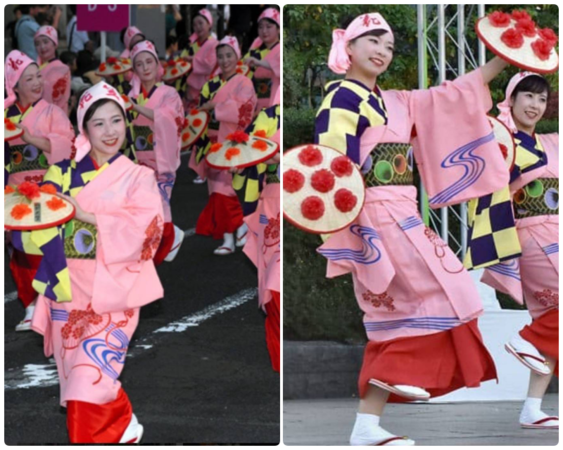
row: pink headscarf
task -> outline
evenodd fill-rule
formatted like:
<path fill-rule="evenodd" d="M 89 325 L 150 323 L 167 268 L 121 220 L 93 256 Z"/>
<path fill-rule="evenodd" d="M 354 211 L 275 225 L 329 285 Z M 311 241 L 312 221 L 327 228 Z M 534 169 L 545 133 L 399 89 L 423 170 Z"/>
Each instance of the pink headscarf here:
<path fill-rule="evenodd" d="M 200 9 L 196 15 L 200 15 L 204 17 L 207 20 L 211 28 L 213 25 L 213 19 L 212 15 L 209 10 L 205 9 Z M 192 34 L 189 39 L 192 43 L 196 41 L 198 37 L 196 33 L 192 33 Z"/>
<path fill-rule="evenodd" d="M 125 105 L 123 100 L 117 91 L 117 90 L 105 82 L 101 81 L 83 93 L 79 101 L 77 111 L 77 117 L 79 133 L 74 143 L 76 150 L 75 160 L 79 162 L 88 154 L 91 149 L 91 145 L 89 140 L 84 132 L 83 122 L 87 111 L 96 101 L 103 99 L 110 99 L 116 102 L 121 108 L 125 114 Z"/>
<path fill-rule="evenodd" d="M 517 133 L 518 129 L 513 119 L 512 114 L 510 103 L 511 98 L 514 90 L 519 83 L 524 79 L 530 76 L 537 76 L 543 78 L 542 76 L 536 73 L 530 72 L 520 72 L 513 76 L 510 81 L 507 87 L 505 94 L 505 98 L 502 102 L 497 104 L 497 108 L 498 108 L 500 112 L 497 118 L 502 122 L 509 128 L 512 133 Z"/>
<path fill-rule="evenodd" d="M 131 95 L 136 98 L 139 94 L 141 89 L 141 80 L 135 72 L 134 67 L 135 65 L 134 60 L 136 56 L 142 52 L 147 52 L 153 55 L 156 60 L 158 67 L 157 77 L 157 81 L 161 80 L 164 73 L 164 69 L 160 63 L 159 58 L 154 45 L 149 41 L 145 40 L 138 43 L 131 49 L 131 53 L 130 57 L 132 62 L 133 68 L 133 74 L 131 82 Z"/>
<path fill-rule="evenodd" d="M 226 36 L 218 43 L 217 47 L 218 47 L 222 45 L 226 45 L 230 47 L 234 50 L 237 57 L 237 61 L 241 59 L 241 53 L 238 41 L 235 37 L 231 36 Z"/>
<path fill-rule="evenodd" d="M 7 96 L 4 101 L 4 109 L 5 109 L 11 106 L 16 102 L 17 98 L 14 88 L 17 84 L 21 76 L 27 67 L 31 64 L 37 64 L 25 54 L 18 50 L 12 50 L 7 56 L 5 63 L 5 84 Z"/>
<path fill-rule="evenodd" d="M 56 47 L 58 47 L 58 33 L 56 29 L 54 27 L 45 25 L 47 26 L 41 26 L 37 31 L 34 36 L 34 40 L 36 39 L 40 36 L 45 36 L 53 41 Z M 40 57 L 38 60 L 39 65 L 42 65 L 44 61 L 42 61 Z"/>
<path fill-rule="evenodd" d="M 341 29 L 337 29 L 333 31 L 333 41 L 329 56 L 328 63 L 329 68 L 334 72 L 338 74 L 345 74 L 348 70 L 351 64 L 349 56 L 346 51 L 346 47 L 349 42 L 367 32 L 377 30 L 384 30 L 388 32 L 393 36 L 391 28 L 380 13 L 368 13 L 355 18 L 345 30 Z"/>
<path fill-rule="evenodd" d="M 278 10 L 274 8 L 266 8 L 261 14 L 258 19 L 258 23 L 263 19 L 268 19 L 272 20 L 277 23 L 278 26 L 280 26 L 280 14 Z M 258 36 L 253 42 L 250 47 L 251 50 L 259 47 L 264 43 Z"/>
<path fill-rule="evenodd" d="M 128 27 L 125 33 L 123 38 L 125 47 L 126 50 L 130 50 L 129 46 L 130 46 L 131 41 L 135 36 L 140 34 L 144 36 L 141 30 L 134 26 L 129 26 L 131 27 Z"/>

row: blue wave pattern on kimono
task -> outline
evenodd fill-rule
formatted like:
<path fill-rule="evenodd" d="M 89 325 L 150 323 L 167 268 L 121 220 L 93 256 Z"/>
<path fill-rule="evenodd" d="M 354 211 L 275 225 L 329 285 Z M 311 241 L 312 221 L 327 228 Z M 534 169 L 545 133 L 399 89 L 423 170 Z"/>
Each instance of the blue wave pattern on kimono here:
<path fill-rule="evenodd" d="M 169 205 L 170 203 L 171 192 L 176 178 L 174 174 L 170 173 L 162 173 L 158 178 L 157 183 L 161 196 Z"/>
<path fill-rule="evenodd" d="M 551 244 L 542 248 L 542 249 L 546 255 L 549 255 L 560 252 L 559 251 L 559 247 L 558 243 L 555 243 Z"/>
<path fill-rule="evenodd" d="M 362 242 L 362 249 L 358 250 L 346 249 L 318 249 L 317 251 L 328 259 L 333 261 L 344 260 L 350 260 L 360 264 L 373 264 L 379 261 L 381 257 L 381 252 L 374 242 L 374 240 L 382 240 L 378 234 L 374 229 L 355 224 L 350 227 L 350 232 L 360 238 Z"/>
<path fill-rule="evenodd" d="M 413 216 L 410 217 L 400 222 L 399 221 L 399 225 L 403 231 L 406 231 L 412 228 L 414 228 L 423 224 L 422 220 L 419 217 Z"/>
<path fill-rule="evenodd" d="M 463 323 L 457 318 L 453 317 L 423 317 L 421 318 L 413 318 L 387 321 L 369 322 L 365 322 L 364 325 L 368 332 L 386 331 L 394 329 L 403 328 L 430 329 L 438 330 L 442 331 L 451 329 Z"/>
<path fill-rule="evenodd" d="M 51 308 L 50 311 L 52 321 L 62 321 L 67 322 L 69 317 L 69 313 L 65 310 Z"/>
<path fill-rule="evenodd" d="M 490 266 L 487 269 L 493 272 L 509 277 L 516 279 L 517 281 L 521 281 L 520 272 L 520 266 L 518 260 L 512 260 L 512 261 L 505 263 L 498 264 Z"/>
<path fill-rule="evenodd" d="M 260 214 L 259 221 L 259 223 L 264 225 L 268 225 L 269 222 L 267 216 L 263 214 Z"/>
<path fill-rule="evenodd" d="M 105 339 L 92 338 L 84 341 L 82 344 L 83 349 L 88 357 L 100 368 L 102 372 L 114 380 L 116 380 L 119 376 L 118 372 L 111 366 L 111 363 L 115 362 L 119 364 L 124 364 L 125 361 L 126 351 L 118 351 L 108 348 Z M 127 344 L 124 348 L 126 349 L 128 344 L 128 339 L 125 337 Z"/>
<path fill-rule="evenodd" d="M 484 159 L 473 154 L 474 151 L 482 145 L 495 139 L 492 131 L 490 134 L 473 141 L 461 147 L 450 154 L 441 162 L 441 167 L 447 169 L 453 167 L 462 166 L 465 170 L 463 176 L 456 182 L 433 197 L 429 200 L 430 204 L 437 204 L 446 203 L 458 194 L 472 185 L 480 178 L 485 168 L 486 163 Z"/>

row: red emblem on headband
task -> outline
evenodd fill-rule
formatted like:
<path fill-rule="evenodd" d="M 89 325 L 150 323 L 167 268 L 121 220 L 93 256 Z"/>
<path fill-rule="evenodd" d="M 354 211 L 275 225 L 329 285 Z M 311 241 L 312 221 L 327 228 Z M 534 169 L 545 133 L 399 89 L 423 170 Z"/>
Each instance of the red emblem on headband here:
<path fill-rule="evenodd" d="M 272 14 L 274 19 L 279 20 L 279 12 L 276 10 L 274 10 Z"/>
<path fill-rule="evenodd" d="M 119 95 L 117 93 L 112 87 L 104 84 L 102 87 L 105 89 L 106 89 L 106 95 L 114 97 L 118 99 L 120 99 Z"/>
<path fill-rule="evenodd" d="M 370 15 L 369 14 L 365 14 L 363 20 L 363 26 L 368 27 L 370 26 L 370 23 L 374 25 L 381 25 L 381 23 L 378 18 L 374 17 L 370 17 Z"/>
<path fill-rule="evenodd" d="M 46 29 L 46 33 L 50 36 L 51 36 L 53 29 L 51 27 L 47 27 Z"/>
<path fill-rule="evenodd" d="M 79 106 L 81 107 L 79 108 L 84 108 L 84 105 L 89 102 L 93 98 L 91 94 L 89 93 L 85 93 L 80 100 Z"/>
<path fill-rule="evenodd" d="M 153 44 L 151 42 L 147 42 L 147 48 L 150 48 L 148 49 L 153 50 L 154 48 Z"/>
<path fill-rule="evenodd" d="M 11 58 L 9 58 L 9 64 L 12 68 L 13 70 L 17 71 L 19 66 L 23 64 L 23 61 L 19 59 L 15 60 L 15 61 Z"/>
<path fill-rule="evenodd" d="M 131 36 L 133 36 L 131 35 L 135 32 L 134 31 L 131 27 L 128 32 L 128 35 Z"/>

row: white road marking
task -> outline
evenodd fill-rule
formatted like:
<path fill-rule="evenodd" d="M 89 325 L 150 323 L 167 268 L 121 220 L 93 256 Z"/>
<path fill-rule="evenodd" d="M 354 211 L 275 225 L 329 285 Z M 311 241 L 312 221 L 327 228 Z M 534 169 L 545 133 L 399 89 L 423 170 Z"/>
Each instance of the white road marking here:
<path fill-rule="evenodd" d="M 17 291 L 13 291 L 15 292 L 11 292 L 5 295 L 5 304 L 12 301 L 16 300 L 18 297 Z"/>
<path fill-rule="evenodd" d="M 128 353 L 127 357 L 134 357 L 139 355 L 144 351 L 152 348 L 170 333 L 181 333 L 192 327 L 196 327 L 215 316 L 224 313 L 241 305 L 256 297 L 258 288 L 249 288 L 241 291 L 201 310 L 169 324 L 154 331 L 149 335 L 139 340 Z M 5 390 L 26 389 L 36 387 L 46 387 L 59 384 L 56 366 L 51 358 L 48 364 L 27 364 L 21 368 L 8 369 L 5 373 Z"/>

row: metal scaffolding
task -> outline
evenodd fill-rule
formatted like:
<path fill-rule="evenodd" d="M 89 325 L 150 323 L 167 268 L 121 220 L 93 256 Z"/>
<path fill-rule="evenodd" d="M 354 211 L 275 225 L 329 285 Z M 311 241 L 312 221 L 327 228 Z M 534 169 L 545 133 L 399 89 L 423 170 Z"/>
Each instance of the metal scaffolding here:
<path fill-rule="evenodd" d="M 485 64 L 486 51 L 484 45 L 479 41 L 476 56 L 468 43 L 466 37 L 466 32 L 469 22 L 474 18 L 479 18 L 485 16 L 485 5 L 417 5 L 419 89 L 427 88 L 430 68 L 436 70 L 438 84 L 448 79 L 453 79 L 466 73 L 466 64 L 470 66 L 471 70 Z M 462 260 L 465 256 L 467 245 L 467 203 L 462 204 L 458 207 L 449 207 L 434 211 L 429 208 L 427 196 L 421 184 L 420 189 L 420 204 L 422 217 L 426 224 L 432 227 Z M 457 59 L 454 63 L 453 58 L 447 59 L 447 51 L 455 47 Z M 453 230 L 458 228 L 460 232 L 456 233 Z M 454 227 L 456 221 L 459 226 Z"/>

